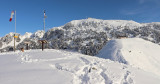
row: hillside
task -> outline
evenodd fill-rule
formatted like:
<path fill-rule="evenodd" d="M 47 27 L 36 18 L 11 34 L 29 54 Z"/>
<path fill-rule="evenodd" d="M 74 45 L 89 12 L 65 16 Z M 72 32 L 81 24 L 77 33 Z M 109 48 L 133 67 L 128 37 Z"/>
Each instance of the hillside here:
<path fill-rule="evenodd" d="M 62 26 L 53 28 L 48 30 L 47 32 L 42 31 L 38 31 L 32 34 L 30 34 L 24 38 L 23 39 L 24 36 L 19 34 L 18 33 L 19 37 L 16 44 L 17 45 L 17 49 L 19 49 L 23 47 L 26 48 L 25 43 L 26 41 L 31 43 L 29 44 L 30 49 L 40 49 L 42 44 L 38 43 L 39 38 L 40 39 L 46 39 L 48 42 L 49 43 L 45 45 L 45 48 L 52 49 L 63 49 L 71 50 L 79 52 L 83 54 L 90 55 L 94 56 L 98 54 L 99 50 L 101 50 L 103 46 L 105 46 L 108 41 L 108 40 L 120 38 L 118 37 L 124 37 L 131 38 L 135 37 L 142 38 L 146 40 L 150 41 L 157 44 L 160 44 L 160 37 L 159 39 L 160 33 L 160 25 L 158 22 L 154 23 L 140 23 L 130 20 L 104 20 L 91 18 L 87 18 L 89 19 L 75 20 L 69 22 Z M 13 37 L 13 35 L 10 35 L 8 36 L 8 33 L 7 35 L 1 38 L 0 41 L 0 51 L 2 52 L 11 50 L 10 48 L 14 47 L 13 46 L 13 39 L 10 37 Z"/>
<path fill-rule="evenodd" d="M 160 56 L 159 56 L 160 54 L 159 49 L 160 51 L 160 46 L 151 42 L 143 40 L 144 39 L 136 38 L 130 38 L 126 39 L 118 39 L 109 41 L 106 46 L 104 46 L 102 50 L 100 50 L 99 54 L 97 56 L 102 58 L 109 59 L 114 60 L 112 61 L 117 61 L 121 63 L 127 64 L 137 68 L 139 68 L 145 71 L 153 73 L 156 75 L 160 76 Z"/>
<path fill-rule="evenodd" d="M 49 49 L 42 52 L 41 50 L 31 50 L 23 52 L 23 53 L 18 51 L 14 52 L 6 53 L 1 53 L 0 56 L 0 67 L 1 65 L 0 72 L 0 78 L 1 84 L 159 84 L 160 76 L 159 77 L 151 73 L 142 70 L 137 68 L 132 67 L 128 65 L 123 64 L 100 58 L 84 55 L 77 53 L 58 50 Z"/>

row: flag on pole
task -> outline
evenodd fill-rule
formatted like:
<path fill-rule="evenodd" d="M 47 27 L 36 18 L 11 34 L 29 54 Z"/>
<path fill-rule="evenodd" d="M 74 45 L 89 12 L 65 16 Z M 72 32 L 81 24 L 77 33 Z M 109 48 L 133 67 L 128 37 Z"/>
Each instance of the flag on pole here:
<path fill-rule="evenodd" d="M 11 14 L 11 16 L 9 20 L 11 23 L 14 13 L 14 11 L 12 11 Z"/>
<path fill-rule="evenodd" d="M 47 17 L 45 13 L 45 9 L 44 11 L 44 18 L 46 18 Z"/>

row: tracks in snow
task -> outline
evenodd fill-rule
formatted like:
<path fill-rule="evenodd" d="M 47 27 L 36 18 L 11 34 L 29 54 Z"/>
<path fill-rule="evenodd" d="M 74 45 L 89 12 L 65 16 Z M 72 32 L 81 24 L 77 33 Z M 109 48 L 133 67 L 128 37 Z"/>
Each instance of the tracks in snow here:
<path fill-rule="evenodd" d="M 75 84 L 114 84 L 115 81 L 112 80 L 111 75 L 110 73 L 109 75 L 108 67 L 107 69 L 105 64 L 105 68 L 103 63 L 101 63 L 101 60 L 92 59 L 86 58 L 83 56 L 68 56 L 60 58 L 50 59 L 33 59 L 29 54 L 25 54 L 24 53 L 20 54 L 21 63 L 26 63 L 41 62 L 45 62 L 50 67 L 55 70 L 64 71 L 73 75 L 73 78 L 72 83 Z M 123 69 L 125 72 L 120 80 L 121 80 L 121 84 L 134 84 L 132 77 L 132 73 L 127 69 L 127 66 L 124 66 Z M 65 60 L 74 60 L 79 61 L 76 63 L 72 63 Z M 65 62 L 60 62 L 64 60 Z"/>
<path fill-rule="evenodd" d="M 102 67 L 104 66 L 98 65 L 99 64 L 95 61 L 92 62 L 83 57 L 78 57 L 78 59 L 82 64 L 81 66 L 77 65 L 76 66 L 71 68 L 71 67 L 67 65 L 69 64 L 62 63 L 50 64 L 50 68 L 51 66 L 54 70 L 55 69 L 62 71 L 68 72 L 72 74 L 73 76 L 73 78 L 72 83 L 75 84 L 112 84 L 112 82 L 105 72 L 107 70 L 104 68 Z M 77 67 L 79 68 L 76 68 Z"/>
<path fill-rule="evenodd" d="M 121 84 L 134 84 L 134 82 L 132 78 L 132 73 L 128 70 L 127 66 L 123 66 L 123 68 L 125 71 L 124 77 L 121 81 Z"/>
<path fill-rule="evenodd" d="M 83 64 L 84 62 L 84 66 L 81 67 L 80 70 L 78 70 L 75 74 L 73 82 L 73 84 L 77 83 L 77 81 L 80 80 L 78 83 L 79 84 L 111 84 L 112 82 L 107 75 L 106 73 L 105 75 L 105 69 L 94 60 L 93 62 L 92 60 L 92 62 L 83 57 L 79 57 L 79 59 Z"/>
<path fill-rule="evenodd" d="M 60 57 L 62 58 L 49 59 L 39 59 L 31 58 L 33 57 L 28 54 L 21 53 L 20 55 L 19 53 L 22 64 L 23 63 L 29 63 L 42 62 L 49 62 L 61 60 L 71 59 L 76 58 L 72 56 Z"/>

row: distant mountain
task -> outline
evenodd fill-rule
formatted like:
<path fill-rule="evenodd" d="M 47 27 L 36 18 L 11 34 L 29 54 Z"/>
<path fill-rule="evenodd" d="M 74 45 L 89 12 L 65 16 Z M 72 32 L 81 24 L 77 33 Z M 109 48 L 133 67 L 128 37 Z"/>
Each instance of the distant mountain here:
<path fill-rule="evenodd" d="M 38 31 L 33 34 L 32 35 L 22 39 L 23 36 L 20 36 L 20 40 L 17 46 L 17 48 L 24 47 L 25 49 L 25 45 L 24 43 L 25 41 L 29 41 L 31 43 L 29 47 L 32 49 L 37 49 L 41 48 L 41 44 L 39 43 L 38 42 L 39 39 L 45 39 L 49 42 L 48 43 L 45 47 L 51 49 L 51 48 L 56 49 L 67 49 L 76 51 L 80 52 L 84 54 L 91 55 L 96 55 L 108 41 L 108 40 L 113 39 L 115 39 L 123 37 L 129 38 L 136 37 L 145 39 L 155 43 L 160 44 L 160 23 L 138 23 L 134 21 L 122 20 L 105 20 L 90 18 L 86 19 L 78 20 L 74 20 L 64 25 L 59 27 L 53 28 L 44 33 L 44 31 Z M 7 51 L 9 50 L 8 46 L 10 46 L 9 43 L 13 45 L 13 43 L 11 43 L 12 38 L 5 38 L 9 40 L 3 40 L 4 37 L 2 37 L 0 41 L 2 42 L 1 52 L 2 51 Z"/>

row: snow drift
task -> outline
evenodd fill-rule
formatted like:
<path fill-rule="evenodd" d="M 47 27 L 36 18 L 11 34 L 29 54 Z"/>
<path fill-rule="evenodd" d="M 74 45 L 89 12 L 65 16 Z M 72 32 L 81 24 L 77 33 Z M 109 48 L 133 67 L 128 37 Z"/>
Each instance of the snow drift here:
<path fill-rule="evenodd" d="M 155 74 L 160 76 L 160 54 L 159 49 L 160 51 L 160 46 L 157 44 L 151 43 L 153 42 L 146 41 L 142 39 L 138 38 L 128 38 L 126 39 L 121 39 L 113 40 L 109 41 L 105 47 L 101 50 L 97 56 L 100 57 L 113 60 L 113 61 L 117 61 L 123 63 L 131 65 L 135 67 L 137 67 L 146 71 L 151 72 Z"/>

